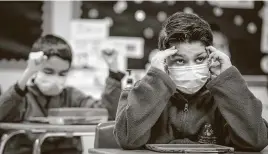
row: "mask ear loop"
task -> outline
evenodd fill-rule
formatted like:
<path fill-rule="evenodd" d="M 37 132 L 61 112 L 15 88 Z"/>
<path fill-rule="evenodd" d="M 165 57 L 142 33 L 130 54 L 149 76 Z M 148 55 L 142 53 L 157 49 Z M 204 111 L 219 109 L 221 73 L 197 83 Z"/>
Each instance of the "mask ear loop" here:
<path fill-rule="evenodd" d="M 209 70 L 209 76 L 210 80 L 212 77 L 212 73 L 210 72 L 213 72 L 209 69 L 211 69 L 210 64 L 211 64 L 211 60 L 208 59 L 208 63 L 207 63 Z M 207 58 L 209 58 L 210 52 L 210 51 L 205 48 L 205 50 L 207 53 Z"/>
<path fill-rule="evenodd" d="M 210 51 L 205 48 L 205 50 L 207 54 L 207 59 L 208 57 L 209 58 L 210 52 L 208 52 Z M 209 59 L 208 58 L 208 65 L 208 67 L 211 62 L 209 60 Z"/>
<path fill-rule="evenodd" d="M 166 73 L 169 74 L 167 62 L 167 59 L 165 59 L 164 62 L 164 68 Z"/>

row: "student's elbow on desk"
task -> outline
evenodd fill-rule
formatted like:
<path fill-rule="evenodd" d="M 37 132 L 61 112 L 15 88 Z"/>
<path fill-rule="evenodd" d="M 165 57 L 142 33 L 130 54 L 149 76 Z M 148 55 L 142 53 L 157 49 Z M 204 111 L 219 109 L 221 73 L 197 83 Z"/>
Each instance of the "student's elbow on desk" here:
<path fill-rule="evenodd" d="M 144 145 L 130 144 L 129 143 L 117 142 L 122 149 L 127 150 L 134 150 L 141 149 Z"/>
<path fill-rule="evenodd" d="M 145 134 L 140 136 L 139 135 L 135 133 L 136 134 L 129 134 L 126 132 L 122 131 L 122 130 L 115 127 L 114 132 L 113 132 L 117 143 L 122 149 L 129 150 L 141 149 L 147 142 L 150 136 L 150 134 L 148 133 Z"/>
<path fill-rule="evenodd" d="M 135 142 L 131 142 L 126 136 L 125 138 L 123 137 L 121 138 L 116 135 L 116 134 L 115 132 L 115 136 L 117 143 L 122 149 L 127 150 L 132 150 L 141 149 L 145 144 L 140 142 L 136 143 Z"/>

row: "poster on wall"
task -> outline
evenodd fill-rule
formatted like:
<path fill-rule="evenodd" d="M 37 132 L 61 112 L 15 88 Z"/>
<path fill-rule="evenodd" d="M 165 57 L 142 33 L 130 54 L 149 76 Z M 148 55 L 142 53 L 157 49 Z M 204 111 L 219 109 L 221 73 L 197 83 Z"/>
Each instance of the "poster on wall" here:
<path fill-rule="evenodd" d="M 225 1 L 221 1 L 209 0 L 208 2 L 212 5 L 213 5 L 224 8 L 236 8 L 249 9 L 253 9 L 254 7 L 254 1 L 250 0 L 239 0 Z"/>
<path fill-rule="evenodd" d="M 268 2 L 265 2 L 265 3 L 262 9 L 262 24 L 261 41 L 261 52 L 267 54 L 268 54 Z M 260 62 L 260 66 L 262 70 L 265 74 L 268 74 L 268 55 L 264 55 L 266 56 L 263 56 Z"/>
<path fill-rule="evenodd" d="M 117 45 L 115 46 L 123 46 L 124 50 L 126 51 L 126 55 L 128 58 L 139 59 L 143 58 L 144 56 L 144 38 L 140 37 L 129 37 L 111 36 L 109 39 Z"/>
<path fill-rule="evenodd" d="M 87 65 L 89 58 L 93 59 L 90 57 L 95 55 L 89 55 L 90 51 L 91 50 L 95 50 L 95 46 L 91 46 L 95 44 L 98 47 L 102 40 L 106 39 L 109 35 L 109 31 L 110 27 L 109 21 L 106 19 L 77 19 L 72 21 L 71 20 L 70 39 L 71 46 L 73 50 L 73 62 L 72 66 L 75 68 L 82 68 L 87 67 Z"/>
<path fill-rule="evenodd" d="M 109 70 L 108 66 L 104 59 L 102 54 L 104 50 L 115 50 L 118 54 L 117 59 L 117 63 L 119 71 L 124 72 L 127 67 L 127 54 L 130 50 L 137 55 L 135 56 L 144 56 L 139 52 L 143 51 L 143 44 L 142 39 L 137 38 L 119 37 L 109 37 L 110 23 L 105 19 L 92 19 L 81 19 L 79 20 L 74 20 L 71 25 L 71 38 L 70 40 L 73 51 L 73 57 L 72 70 L 69 74 L 67 81 L 67 85 L 70 85 L 77 88 L 81 90 L 86 94 L 90 95 L 96 99 L 100 99 L 103 91 L 105 87 L 106 82 L 105 82 L 108 76 Z"/>
<path fill-rule="evenodd" d="M 102 41 L 106 39 L 109 35 L 109 22 L 104 19 L 79 19 L 71 21 L 70 37 L 70 41 L 73 52 L 73 58 L 72 69 L 69 74 L 67 80 L 66 84 L 74 87 L 93 97 L 94 98 L 99 99 L 104 88 L 104 77 L 108 75 L 108 70 L 104 69 L 106 64 L 102 58 L 100 58 L 99 47 Z"/>
<path fill-rule="evenodd" d="M 267 55 L 268 51 L 268 2 L 265 2 L 265 5 L 263 7 L 262 12 L 263 10 L 262 15 L 262 20 L 263 18 L 262 26 L 261 41 L 261 49 L 262 53 L 266 53 Z"/>

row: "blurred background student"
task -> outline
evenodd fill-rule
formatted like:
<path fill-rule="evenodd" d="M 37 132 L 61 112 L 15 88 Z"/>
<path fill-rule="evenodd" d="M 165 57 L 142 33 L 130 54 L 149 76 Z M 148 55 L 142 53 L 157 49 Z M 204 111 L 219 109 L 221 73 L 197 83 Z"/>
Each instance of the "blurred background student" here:
<path fill-rule="evenodd" d="M 70 47 L 66 41 L 59 37 L 54 35 L 46 35 L 39 38 L 33 45 L 28 61 L 28 65 L 20 79 L 12 86 L 0 96 L 0 122 L 23 122 L 28 120 L 33 117 L 44 117 L 48 116 L 49 109 L 56 108 L 76 107 L 87 108 L 104 108 L 108 110 L 109 120 L 114 120 L 121 89 L 121 81 L 122 77 L 118 76 L 118 71 L 116 63 L 117 55 L 115 52 L 107 54 L 107 52 L 103 51 L 103 56 L 109 67 L 109 76 L 106 81 L 106 87 L 103 93 L 101 101 L 95 100 L 90 96 L 85 94 L 78 89 L 71 87 L 66 87 L 65 84 L 66 78 L 70 69 L 72 58 L 72 52 Z M 76 148 L 79 144 L 73 144 L 64 140 L 57 140 L 57 142 L 53 142 L 43 147 L 44 151 L 48 150 L 59 153 L 57 146 L 52 146 L 58 143 L 58 147 L 65 148 L 69 151 Z M 25 142 L 29 141 L 29 149 L 33 148 L 30 140 L 23 141 L 23 146 L 26 146 Z M 17 152 L 20 147 L 20 143 L 14 141 L 14 143 L 19 143 L 18 148 L 13 148 L 12 154 L 13 153 Z"/>

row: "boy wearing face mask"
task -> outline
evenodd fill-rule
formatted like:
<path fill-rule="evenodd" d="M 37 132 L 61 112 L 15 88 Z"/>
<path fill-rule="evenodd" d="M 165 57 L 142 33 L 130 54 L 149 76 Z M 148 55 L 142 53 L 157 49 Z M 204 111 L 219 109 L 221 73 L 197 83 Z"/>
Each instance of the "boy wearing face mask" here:
<path fill-rule="evenodd" d="M 120 146 L 125 149 L 137 149 L 142 148 L 146 144 L 201 144 L 208 143 L 224 145 L 233 147 L 237 150 L 250 151 L 260 151 L 267 146 L 268 142 L 267 122 L 261 116 L 262 108 L 262 104 L 249 90 L 246 83 L 237 69 L 232 65 L 228 56 L 212 46 L 213 39 L 211 30 L 208 23 L 196 15 L 178 12 L 169 17 L 164 23 L 159 38 L 159 52 L 152 58 L 151 67 L 144 78 L 140 81 L 136 83 L 132 89 L 127 89 L 122 91 L 118 106 L 114 134 L 117 141 Z"/>
<path fill-rule="evenodd" d="M 72 54 L 71 49 L 67 42 L 61 38 L 53 35 L 47 35 L 38 39 L 33 45 L 28 61 L 28 65 L 22 76 L 14 86 L 1 95 L 0 100 L 0 122 L 21 122 L 30 117 L 38 117 L 47 116 L 49 108 L 74 107 L 103 108 L 108 109 L 109 116 L 109 120 L 114 120 L 118 101 L 121 90 L 121 81 L 123 74 L 119 73 L 117 69 L 116 53 L 110 56 L 102 55 L 109 66 L 110 74 L 106 81 L 106 87 L 103 93 L 101 101 L 94 100 L 92 97 L 86 95 L 77 89 L 70 87 L 64 87 L 65 81 L 71 65 L 72 59 Z M 26 84 L 30 82 L 30 85 Z"/>

